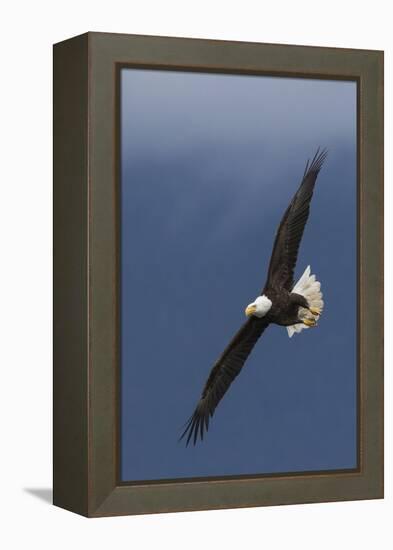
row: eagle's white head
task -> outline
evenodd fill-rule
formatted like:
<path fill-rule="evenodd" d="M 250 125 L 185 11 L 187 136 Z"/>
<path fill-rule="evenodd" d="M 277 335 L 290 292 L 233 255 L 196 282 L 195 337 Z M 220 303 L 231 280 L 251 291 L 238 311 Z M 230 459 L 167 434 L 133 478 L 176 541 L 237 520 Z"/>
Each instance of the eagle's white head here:
<path fill-rule="evenodd" d="M 263 295 L 257 297 L 254 302 L 250 303 L 245 310 L 246 317 L 252 315 L 260 318 L 266 315 L 272 306 L 272 302 L 267 296 Z"/>

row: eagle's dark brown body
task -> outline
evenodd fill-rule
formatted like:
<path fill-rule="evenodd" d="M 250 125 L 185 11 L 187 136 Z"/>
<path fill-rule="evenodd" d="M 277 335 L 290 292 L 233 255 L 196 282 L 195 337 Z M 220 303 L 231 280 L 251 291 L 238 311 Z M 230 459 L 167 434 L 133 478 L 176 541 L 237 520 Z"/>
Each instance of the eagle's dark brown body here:
<path fill-rule="evenodd" d="M 285 289 L 268 288 L 262 293 L 272 301 L 272 306 L 264 319 L 269 320 L 269 322 L 283 326 L 290 326 L 301 322 L 298 315 L 299 307 L 308 307 L 307 300 L 302 296 L 298 294 L 289 292 Z"/>
<path fill-rule="evenodd" d="M 193 414 L 189 420 L 181 437 L 187 436 L 187 445 L 192 438 L 194 445 L 199 437 L 203 439 L 204 431 L 208 429 L 209 422 L 218 404 L 242 368 L 257 341 L 268 325 L 272 323 L 288 327 L 302 323 L 299 317 L 299 308 L 308 308 L 308 303 L 304 296 L 292 292 L 294 285 L 294 273 L 299 247 L 307 220 L 315 184 L 318 174 L 327 155 L 326 151 L 319 152 L 318 150 L 311 163 L 307 162 L 302 181 L 298 189 L 283 216 L 276 235 L 268 271 L 267 281 L 260 298 L 267 301 L 268 307 L 263 316 L 251 316 L 237 332 L 211 370 L 198 403 Z M 302 321 L 307 324 L 306 320 Z"/>

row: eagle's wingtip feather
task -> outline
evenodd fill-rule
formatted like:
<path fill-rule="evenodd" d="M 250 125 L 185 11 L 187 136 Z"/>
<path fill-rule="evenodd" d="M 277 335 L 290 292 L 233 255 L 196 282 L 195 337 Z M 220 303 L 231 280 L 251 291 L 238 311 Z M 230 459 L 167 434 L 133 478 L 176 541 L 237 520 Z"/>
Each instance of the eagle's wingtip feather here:
<path fill-rule="evenodd" d="M 322 167 L 325 160 L 326 160 L 328 153 L 328 149 L 323 147 L 322 151 L 319 146 L 310 163 L 309 158 L 307 161 L 304 176 L 305 177 L 310 174 L 315 173 L 313 174 L 318 174 Z"/>
<path fill-rule="evenodd" d="M 204 415 L 197 407 L 193 414 L 186 422 L 183 426 L 185 426 L 185 428 L 178 440 L 179 442 L 186 438 L 186 443 L 185 441 L 186 448 L 191 442 L 195 446 L 199 438 L 203 442 L 205 432 L 207 432 L 209 428 L 209 415 Z"/>

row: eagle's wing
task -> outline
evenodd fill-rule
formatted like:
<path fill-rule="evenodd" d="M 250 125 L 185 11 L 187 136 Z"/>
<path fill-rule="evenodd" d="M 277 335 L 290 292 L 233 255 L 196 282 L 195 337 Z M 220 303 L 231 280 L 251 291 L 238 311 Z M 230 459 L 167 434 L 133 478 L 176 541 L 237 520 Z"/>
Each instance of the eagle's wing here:
<path fill-rule="evenodd" d="M 184 431 L 180 438 L 181 439 L 187 435 L 187 446 L 192 438 L 195 446 L 198 436 L 203 440 L 204 430 L 208 430 L 209 422 L 209 418 L 213 416 L 215 409 L 233 381 L 239 373 L 257 341 L 269 323 L 261 319 L 254 317 L 250 317 L 243 325 L 233 338 L 221 356 L 214 365 L 205 385 L 200 399 L 193 414 L 188 421 Z"/>
<path fill-rule="evenodd" d="M 294 282 L 293 280 L 299 247 L 307 220 L 309 215 L 310 204 L 312 197 L 315 183 L 319 172 L 327 155 L 326 149 L 321 152 L 318 149 L 310 165 L 307 163 L 302 181 L 299 188 L 287 209 L 281 221 L 276 235 L 269 267 L 267 281 L 264 289 L 269 287 L 284 288 L 291 292 Z"/>

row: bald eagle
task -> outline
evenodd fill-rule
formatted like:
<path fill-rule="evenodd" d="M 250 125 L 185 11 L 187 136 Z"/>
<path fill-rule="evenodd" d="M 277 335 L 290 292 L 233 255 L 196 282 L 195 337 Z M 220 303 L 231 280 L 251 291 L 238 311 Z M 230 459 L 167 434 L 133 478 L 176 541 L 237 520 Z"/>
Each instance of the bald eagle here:
<path fill-rule="evenodd" d="M 284 214 L 276 234 L 268 271 L 267 280 L 260 295 L 245 308 L 247 320 L 237 332 L 211 370 L 195 410 L 187 422 L 180 439 L 186 438 L 186 446 L 192 440 L 195 446 L 199 436 L 203 441 L 204 431 L 208 430 L 209 422 L 218 404 L 225 394 L 233 381 L 240 372 L 257 341 L 271 323 L 286 327 L 289 337 L 307 328 L 316 326 L 324 305 L 319 283 L 308 265 L 298 282 L 294 284 L 294 273 L 300 244 L 309 213 L 311 201 L 317 177 L 326 158 L 328 151 L 318 149 L 311 162 L 307 161 L 302 180 L 298 189 Z"/>

